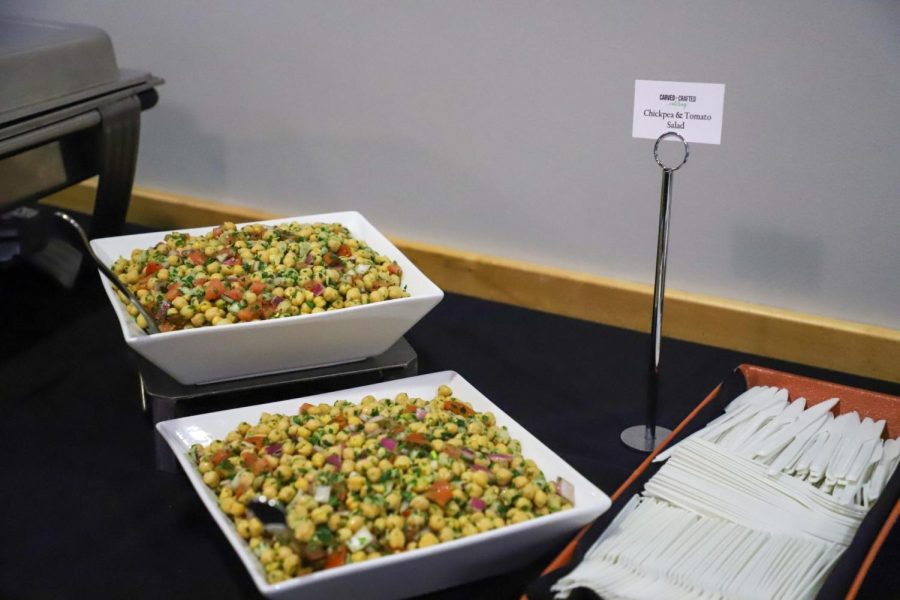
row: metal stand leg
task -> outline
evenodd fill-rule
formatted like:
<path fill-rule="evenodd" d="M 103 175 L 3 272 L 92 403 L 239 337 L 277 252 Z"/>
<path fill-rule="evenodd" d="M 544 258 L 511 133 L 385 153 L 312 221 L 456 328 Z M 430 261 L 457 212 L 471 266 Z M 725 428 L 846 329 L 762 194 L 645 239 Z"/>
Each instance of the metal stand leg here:
<path fill-rule="evenodd" d="M 101 120 L 97 133 L 97 163 L 99 178 L 94 211 L 91 226 L 91 238 L 105 237 L 122 233 L 130 200 L 136 165 L 140 130 L 140 117 L 141 107 L 139 97 L 131 96 L 99 109 Z"/>

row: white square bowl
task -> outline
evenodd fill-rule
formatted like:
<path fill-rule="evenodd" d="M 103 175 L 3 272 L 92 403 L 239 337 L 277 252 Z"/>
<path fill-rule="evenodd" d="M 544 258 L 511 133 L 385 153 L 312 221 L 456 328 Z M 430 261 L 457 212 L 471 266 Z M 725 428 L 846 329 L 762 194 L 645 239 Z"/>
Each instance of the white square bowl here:
<path fill-rule="evenodd" d="M 117 296 L 112 284 L 100 275 L 103 286 L 118 318 L 126 342 L 131 348 L 183 384 L 200 384 L 351 362 L 383 353 L 443 298 L 443 292 L 358 212 L 348 211 L 277 219 L 260 222 L 269 225 L 293 221 L 339 223 L 347 227 L 353 236 L 363 241 L 376 251 L 394 260 L 401 266 L 409 297 L 320 313 L 215 327 L 206 327 L 149 335 L 140 329 Z M 130 257 L 132 250 L 152 247 L 162 241 L 166 231 L 97 239 L 90 244 L 100 259 L 110 266 L 119 256 Z M 179 230 L 196 236 L 208 233 L 213 227 Z"/>
<path fill-rule="evenodd" d="M 282 599 L 348 598 L 364 596 L 368 599 L 409 597 L 506 572 L 526 564 L 610 508 L 610 498 L 491 402 L 456 372 L 447 371 L 307 397 L 159 422 L 157 429 L 171 448 L 202 501 L 244 564 L 261 593 L 267 597 Z M 187 453 L 192 444 L 208 444 L 222 438 L 242 421 L 256 424 L 262 412 L 295 414 L 302 403 L 331 403 L 342 399 L 357 403 L 368 393 L 380 399 L 405 392 L 412 397 L 432 398 L 441 384 L 451 386 L 455 397 L 470 403 L 478 412 L 493 411 L 498 426 L 505 425 L 512 437 L 520 441 L 523 456 L 534 460 L 549 481 L 562 477 L 573 484 L 575 492 L 574 508 L 527 521 L 437 545 L 314 573 L 276 584 L 268 584 L 261 565 L 226 515 L 219 509 L 214 492 L 206 486 Z"/>

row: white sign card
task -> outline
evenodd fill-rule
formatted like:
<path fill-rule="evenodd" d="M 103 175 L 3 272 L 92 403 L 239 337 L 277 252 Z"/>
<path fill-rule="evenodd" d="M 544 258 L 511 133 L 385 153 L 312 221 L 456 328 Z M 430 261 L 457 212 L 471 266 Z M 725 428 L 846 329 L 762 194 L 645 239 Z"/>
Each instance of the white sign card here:
<path fill-rule="evenodd" d="M 679 134 L 691 143 L 720 144 L 723 119 L 725 84 L 720 84 L 635 80 L 635 89 L 632 137 L 654 139 L 667 132 L 674 132 Z"/>

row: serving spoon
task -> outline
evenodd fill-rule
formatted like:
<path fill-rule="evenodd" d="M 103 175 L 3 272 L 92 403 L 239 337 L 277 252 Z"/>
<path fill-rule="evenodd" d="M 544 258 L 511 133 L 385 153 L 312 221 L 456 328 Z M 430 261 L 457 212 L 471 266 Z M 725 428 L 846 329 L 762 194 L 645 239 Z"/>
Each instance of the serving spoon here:
<path fill-rule="evenodd" d="M 286 518 L 285 509 L 282 503 L 274 499 L 269 499 L 264 495 L 259 495 L 247 504 L 247 510 L 262 523 L 264 528 L 269 532 L 273 534 L 286 534 L 290 531 L 286 523 Z"/>
<path fill-rule="evenodd" d="M 72 217 L 65 213 L 57 210 L 53 215 L 69 225 L 75 230 L 86 252 L 106 278 L 111 282 L 129 299 L 131 303 L 144 318 L 147 324 L 148 334 L 158 334 L 160 331 L 153 319 L 143 306 L 135 295 L 111 270 L 95 253 L 92 248 L 85 232 L 81 226 Z"/>

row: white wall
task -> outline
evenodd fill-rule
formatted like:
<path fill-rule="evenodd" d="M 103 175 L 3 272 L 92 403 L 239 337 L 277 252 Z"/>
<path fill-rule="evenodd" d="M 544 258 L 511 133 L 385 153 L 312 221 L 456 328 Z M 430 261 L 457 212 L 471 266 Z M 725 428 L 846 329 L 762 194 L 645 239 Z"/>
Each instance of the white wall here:
<path fill-rule="evenodd" d="M 651 157 L 652 141 L 630 138 L 634 79 L 654 79 L 726 83 L 725 122 L 722 146 L 694 145 L 689 163 L 676 176 L 668 286 L 673 288 L 900 328 L 900 3 L 895 1 L 631 2 L 356 2 L 119 0 L 13 0 L 2 13 L 100 25 L 112 35 L 121 66 L 146 68 L 167 79 L 158 107 L 145 114 L 139 184 L 292 214 L 354 208 L 392 235 L 635 281 L 652 282 L 660 174 Z"/>

